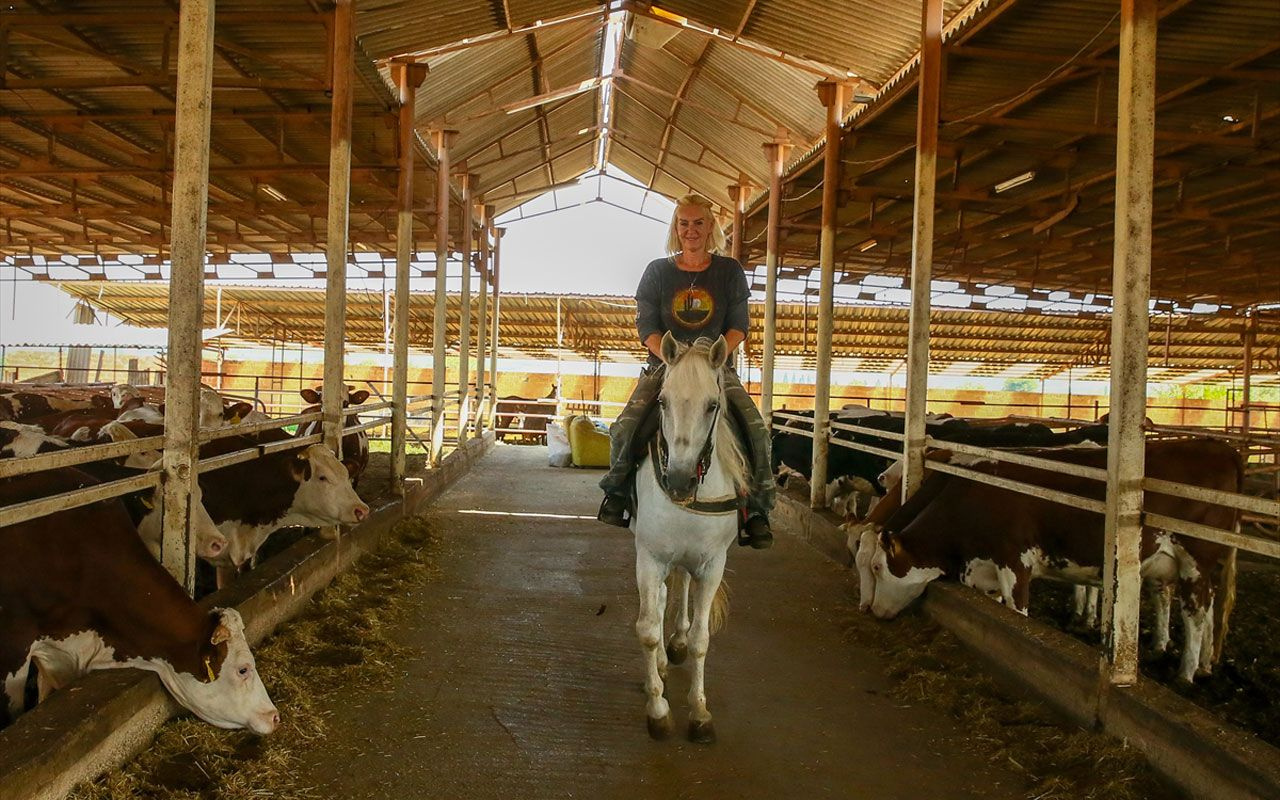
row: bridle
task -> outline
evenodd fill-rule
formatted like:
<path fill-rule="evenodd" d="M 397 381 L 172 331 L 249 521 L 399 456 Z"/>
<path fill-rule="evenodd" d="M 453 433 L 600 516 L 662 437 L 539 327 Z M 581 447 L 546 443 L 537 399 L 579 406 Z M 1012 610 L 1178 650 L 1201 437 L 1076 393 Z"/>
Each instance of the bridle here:
<path fill-rule="evenodd" d="M 669 456 L 669 446 L 663 434 L 662 418 L 663 410 L 660 404 L 658 411 L 659 421 L 656 433 L 650 441 L 649 453 L 658 485 L 673 503 L 695 513 L 718 514 L 739 511 L 740 501 L 736 494 L 717 499 L 704 501 L 698 499 L 697 492 L 709 471 L 714 453 L 714 439 L 723 405 L 723 400 L 717 404 L 695 467 L 696 485 L 692 498 L 686 501 L 680 501 L 671 496 L 667 475 Z M 723 390 L 719 369 L 717 370 L 717 387 L 722 398 Z"/>

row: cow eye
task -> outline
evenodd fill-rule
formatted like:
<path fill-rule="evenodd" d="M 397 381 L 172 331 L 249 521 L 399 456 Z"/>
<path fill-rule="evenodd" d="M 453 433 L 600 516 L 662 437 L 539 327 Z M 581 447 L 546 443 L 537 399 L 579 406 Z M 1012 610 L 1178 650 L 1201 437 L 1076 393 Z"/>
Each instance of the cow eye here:
<path fill-rule="evenodd" d="M 873 572 L 880 572 L 881 570 L 881 564 L 877 563 L 873 563 L 872 568 Z"/>
<path fill-rule="evenodd" d="M 327 476 L 322 474 L 318 476 L 318 480 L 321 482 L 328 482 L 328 478 Z"/>
<path fill-rule="evenodd" d="M 247 676 L 249 672 L 249 666 L 243 666 L 239 668 L 238 673 L 241 676 Z"/>

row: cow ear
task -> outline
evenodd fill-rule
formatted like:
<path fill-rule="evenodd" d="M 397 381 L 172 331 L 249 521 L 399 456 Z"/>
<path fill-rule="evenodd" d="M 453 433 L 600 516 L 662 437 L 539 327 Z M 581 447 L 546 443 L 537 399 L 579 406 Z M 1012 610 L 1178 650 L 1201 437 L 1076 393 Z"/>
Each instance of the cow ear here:
<path fill-rule="evenodd" d="M 296 455 L 292 463 L 292 472 L 295 479 L 304 482 L 310 480 L 312 472 L 308 451 L 304 449 Z"/>
<path fill-rule="evenodd" d="M 142 408 L 145 404 L 145 400 L 140 396 L 134 396 L 125 400 L 120 407 L 120 412 L 123 413 L 127 411 Z"/>
<path fill-rule="evenodd" d="M 321 396 L 316 390 L 307 388 L 300 391 L 300 395 L 308 404 L 316 405 L 321 403 Z"/>
<path fill-rule="evenodd" d="M 660 347 L 660 352 L 662 360 L 669 366 L 674 363 L 678 355 L 678 342 L 669 330 L 663 336 Z"/>
<path fill-rule="evenodd" d="M 229 407 L 226 411 L 227 418 L 235 424 L 239 423 L 243 417 L 250 413 L 253 409 L 252 403 L 244 402 L 237 402 Z"/>
<path fill-rule="evenodd" d="M 349 396 L 349 403 L 352 405 L 359 405 L 365 402 L 370 396 L 370 392 L 366 390 L 352 392 Z"/>
<path fill-rule="evenodd" d="M 100 395 L 96 395 L 90 398 L 90 407 L 95 408 L 112 408 L 113 404 L 109 396 Z"/>
<path fill-rule="evenodd" d="M 709 360 L 713 368 L 720 368 L 726 362 L 728 354 L 728 348 L 727 343 L 722 334 L 715 341 L 709 351 Z"/>

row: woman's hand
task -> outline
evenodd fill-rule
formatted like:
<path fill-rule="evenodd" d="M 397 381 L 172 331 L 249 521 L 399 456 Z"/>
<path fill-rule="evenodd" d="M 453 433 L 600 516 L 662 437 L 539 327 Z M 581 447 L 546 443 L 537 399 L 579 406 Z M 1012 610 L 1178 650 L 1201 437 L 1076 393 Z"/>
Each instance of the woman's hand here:
<path fill-rule="evenodd" d="M 662 334 L 654 333 L 648 336 L 644 341 L 645 346 L 655 357 L 662 358 L 661 351 Z"/>
<path fill-rule="evenodd" d="M 724 334 L 724 338 L 728 347 L 728 351 L 731 352 L 747 338 L 744 333 L 735 329 L 729 329 Z"/>

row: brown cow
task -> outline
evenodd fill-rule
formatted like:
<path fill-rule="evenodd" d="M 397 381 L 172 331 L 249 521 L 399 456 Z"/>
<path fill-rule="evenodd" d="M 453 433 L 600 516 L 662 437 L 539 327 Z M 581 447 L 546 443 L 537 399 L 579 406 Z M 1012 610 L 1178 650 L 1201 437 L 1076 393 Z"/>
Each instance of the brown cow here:
<path fill-rule="evenodd" d="M 870 610 L 881 618 L 891 618 L 919 596 L 930 581 L 946 576 L 991 593 L 998 592 L 1008 606 L 1026 614 L 1031 580 L 1044 575 L 1081 583 L 1099 580 L 1103 554 L 1103 515 L 942 473 L 932 472 L 917 493 L 884 521 L 877 537 L 872 527 L 862 534 L 858 566 L 870 568 L 874 590 Z M 1211 542 L 1146 528 L 1141 542 L 1142 576 L 1149 584 L 1175 586 L 1180 596 L 1185 635 L 1180 677 L 1189 683 L 1197 673 L 1207 674 L 1219 649 L 1233 598 L 1229 592 L 1222 597 L 1222 619 L 1215 639 L 1214 600 L 1219 580 L 1224 577 L 1229 548 Z M 1244 469 L 1234 448 L 1213 440 L 1191 439 L 1147 443 L 1146 476 L 1221 491 L 1239 492 Z M 1013 464 L 978 461 L 971 468 L 1005 478 L 1099 500 L 1106 496 L 1103 482 Z M 1222 506 L 1149 492 L 1144 504 L 1147 511 L 1227 530 L 1238 528 L 1239 512 Z M 1105 469 L 1106 450 L 1060 450 L 1036 451 L 1042 458 Z"/>
<path fill-rule="evenodd" d="M 280 719 L 258 675 L 239 614 L 233 609 L 202 610 L 144 547 L 122 503 L 112 500 L 61 511 L 50 516 L 0 528 L 0 674 L 6 702 L 0 705 L 0 723 L 23 712 L 23 695 L 29 667 L 35 665 L 41 699 L 87 672 L 100 669 L 137 668 L 154 671 L 178 702 L 206 721 L 223 728 L 247 728 L 261 735 L 272 732 Z M 88 475 L 75 469 L 62 469 L 0 481 L 0 504 L 6 505 L 66 492 L 96 482 Z"/>

